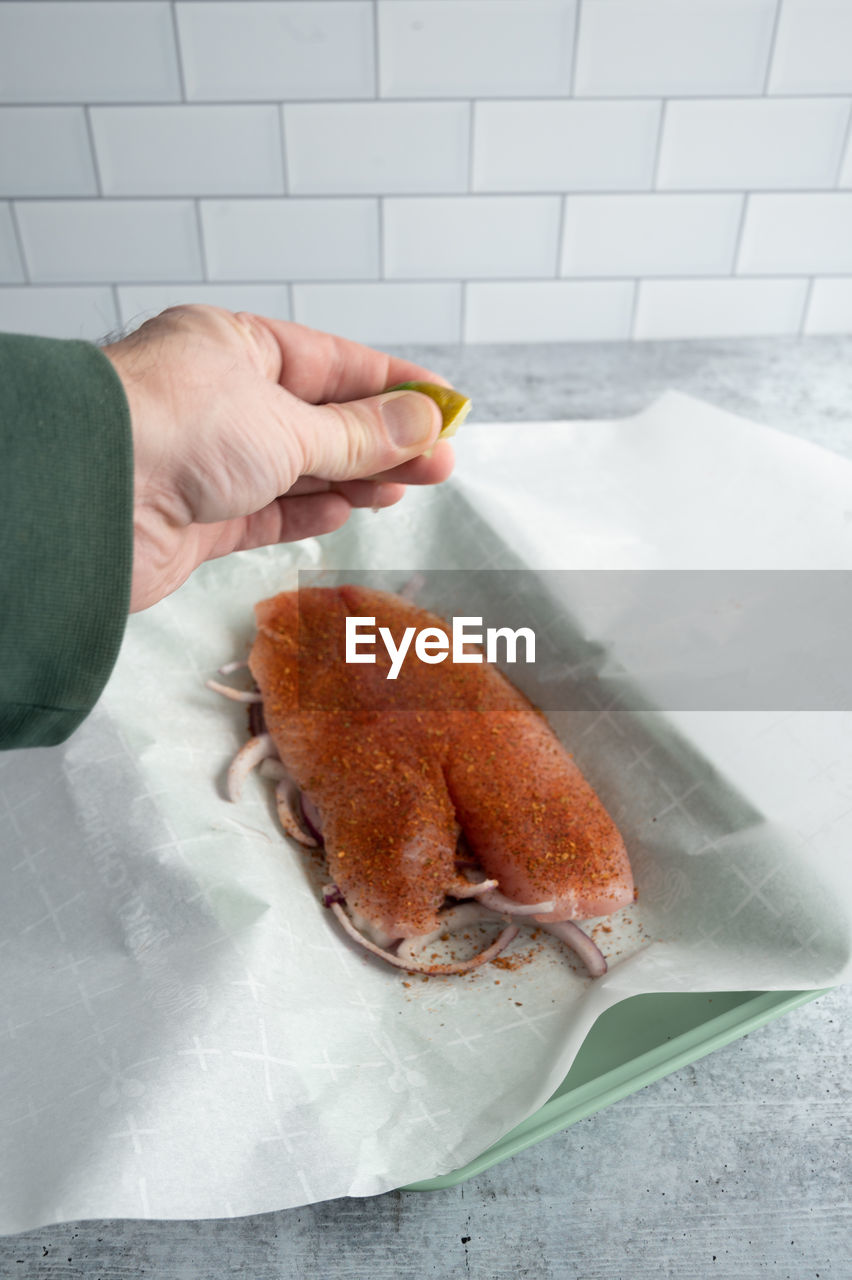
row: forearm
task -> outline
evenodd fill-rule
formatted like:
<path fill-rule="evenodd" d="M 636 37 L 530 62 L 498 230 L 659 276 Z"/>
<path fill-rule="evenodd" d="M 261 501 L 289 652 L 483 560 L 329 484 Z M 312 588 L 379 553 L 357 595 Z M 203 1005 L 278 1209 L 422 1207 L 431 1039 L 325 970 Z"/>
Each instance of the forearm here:
<path fill-rule="evenodd" d="M 96 703 L 117 656 L 128 612 L 132 563 L 133 463 L 128 407 L 122 385 L 104 354 L 88 343 L 0 335 L 0 747 L 49 746 L 66 739 Z"/>

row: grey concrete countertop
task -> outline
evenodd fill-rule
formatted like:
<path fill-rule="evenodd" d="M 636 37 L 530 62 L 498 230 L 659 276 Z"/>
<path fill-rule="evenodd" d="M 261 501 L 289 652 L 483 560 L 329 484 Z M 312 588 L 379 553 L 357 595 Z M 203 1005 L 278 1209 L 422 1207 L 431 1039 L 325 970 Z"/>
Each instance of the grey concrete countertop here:
<path fill-rule="evenodd" d="M 434 369 L 470 395 L 475 404 L 475 421 L 512 421 L 620 417 L 636 414 L 670 388 L 755 420 L 782 429 L 852 457 L 852 337 L 830 337 L 630 343 L 609 343 L 397 348 L 397 352 Z"/>
<path fill-rule="evenodd" d="M 852 1279 L 852 990 L 836 990 L 452 1189 L 428 1193 L 394 1192 L 374 1198 L 341 1200 L 244 1219 L 216 1221 L 102 1221 L 60 1225 L 0 1239 L 0 1277 L 41 1280 L 57 1277 L 104 1280 L 143 1275 L 172 1280 L 214 1280 L 237 1275 L 253 1280 L 308 1276 L 331 1280 L 522 1280 L 648 1280 L 659 1277 L 726 1280 Z M 479 421 L 625 416 L 639 411 L 670 387 L 852 456 L 852 337 L 675 343 L 405 349 L 405 354 L 444 374 L 474 398 Z"/>

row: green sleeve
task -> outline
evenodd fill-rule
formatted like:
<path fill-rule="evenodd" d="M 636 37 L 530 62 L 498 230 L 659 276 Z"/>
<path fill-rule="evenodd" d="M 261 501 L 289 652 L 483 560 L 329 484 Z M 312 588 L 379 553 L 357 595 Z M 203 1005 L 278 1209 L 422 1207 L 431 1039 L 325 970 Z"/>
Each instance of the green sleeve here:
<path fill-rule="evenodd" d="M 123 387 L 109 360 L 90 343 L 0 334 L 0 748 L 55 745 L 70 735 L 94 706 L 115 663 L 128 614 L 132 563 L 133 461 L 129 413 Z"/>

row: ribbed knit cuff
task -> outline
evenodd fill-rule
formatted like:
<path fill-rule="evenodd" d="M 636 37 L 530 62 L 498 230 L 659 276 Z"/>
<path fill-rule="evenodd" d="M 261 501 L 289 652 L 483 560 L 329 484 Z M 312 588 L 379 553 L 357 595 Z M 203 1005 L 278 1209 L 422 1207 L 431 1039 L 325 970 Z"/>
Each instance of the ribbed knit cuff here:
<path fill-rule="evenodd" d="M 123 387 L 109 360 L 91 343 L 0 334 L 0 747 L 47 746 L 63 741 L 81 723 L 99 697 L 117 658 L 129 609 L 133 540 L 133 459 L 129 412 Z"/>

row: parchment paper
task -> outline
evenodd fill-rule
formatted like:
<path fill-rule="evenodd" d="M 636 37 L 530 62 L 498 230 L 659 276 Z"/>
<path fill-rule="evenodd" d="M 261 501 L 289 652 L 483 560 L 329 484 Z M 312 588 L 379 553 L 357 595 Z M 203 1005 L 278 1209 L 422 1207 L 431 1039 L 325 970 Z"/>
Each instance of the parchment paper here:
<path fill-rule="evenodd" d="M 556 568 L 852 568 L 852 464 L 817 448 L 672 393 L 635 418 L 616 422 L 472 425 L 459 436 L 457 478 L 437 491 L 409 493 L 401 508 L 356 514 L 345 529 L 322 541 L 249 553 L 207 565 L 176 595 L 130 621 L 119 661 L 98 709 L 64 747 L 0 756 L 0 1229 L 7 1232 L 83 1217 L 219 1217 L 256 1213 L 339 1196 L 372 1194 L 460 1167 L 539 1107 L 560 1083 L 591 1024 L 604 1009 L 629 995 L 650 991 L 817 988 L 849 979 L 852 909 L 852 715 L 847 712 L 686 712 L 630 717 L 606 707 L 551 717 L 624 831 L 640 891 L 639 902 L 595 932 L 611 963 L 607 977 L 592 982 L 556 943 L 522 934 L 511 949 L 512 965 L 446 979 L 406 977 L 354 951 L 318 900 L 319 866 L 283 839 L 267 782 L 253 777 L 238 808 L 223 798 L 223 770 L 245 735 L 245 711 L 203 687 L 218 665 L 247 651 L 255 600 L 295 585 L 297 569 Z"/>

